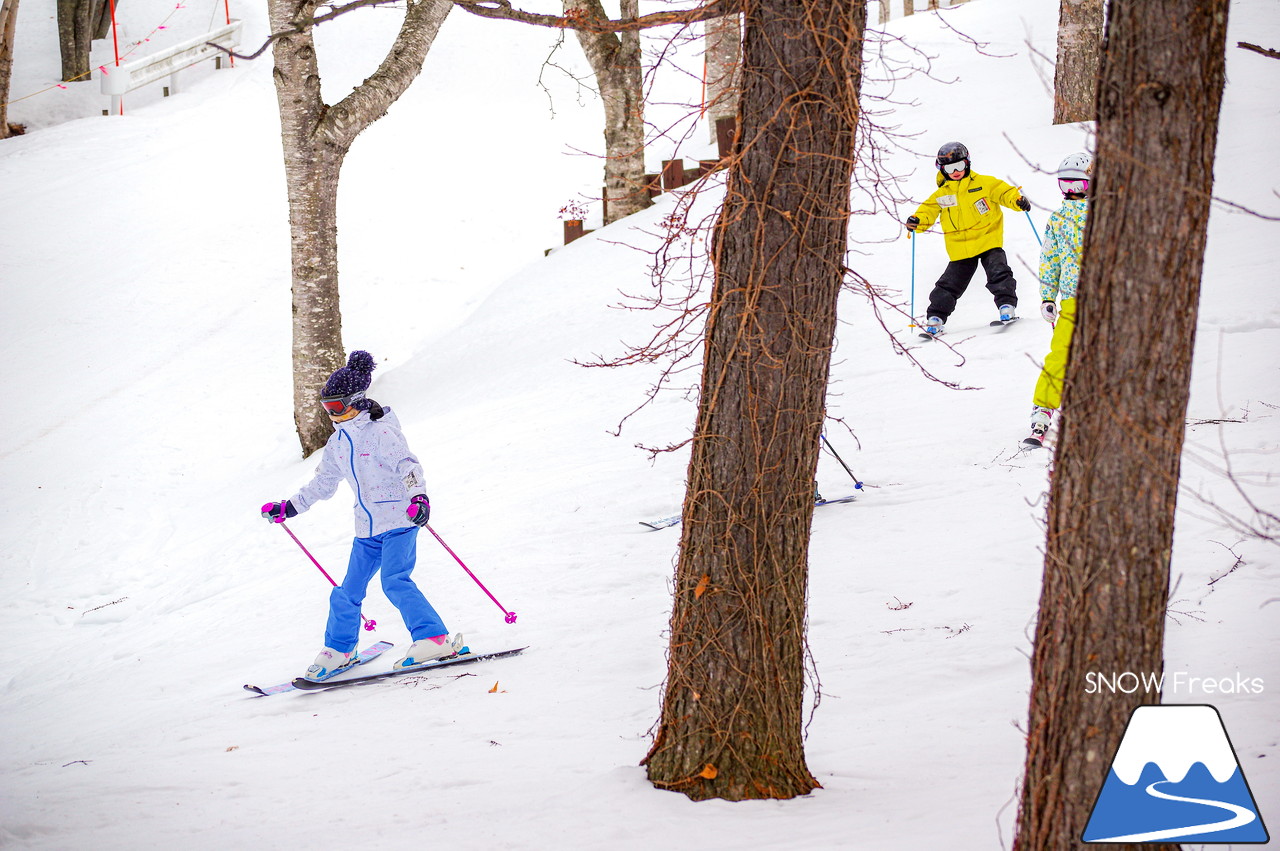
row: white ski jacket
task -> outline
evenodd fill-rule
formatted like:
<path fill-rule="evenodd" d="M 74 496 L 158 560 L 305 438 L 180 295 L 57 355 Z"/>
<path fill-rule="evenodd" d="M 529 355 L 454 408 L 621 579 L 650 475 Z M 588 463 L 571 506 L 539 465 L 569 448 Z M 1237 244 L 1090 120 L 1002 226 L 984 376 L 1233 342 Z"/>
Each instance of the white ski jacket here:
<path fill-rule="evenodd" d="M 384 408 L 385 416 L 374 422 L 367 411 L 350 420 L 335 424 L 336 429 L 327 442 L 313 479 L 288 500 L 300 514 L 305 512 L 317 502 L 332 497 L 343 480 L 347 481 L 355 495 L 354 516 L 356 537 L 373 537 L 392 530 L 412 526 L 406 512 L 411 497 L 425 493 L 423 469 L 407 445 L 397 418 L 389 408 Z"/>

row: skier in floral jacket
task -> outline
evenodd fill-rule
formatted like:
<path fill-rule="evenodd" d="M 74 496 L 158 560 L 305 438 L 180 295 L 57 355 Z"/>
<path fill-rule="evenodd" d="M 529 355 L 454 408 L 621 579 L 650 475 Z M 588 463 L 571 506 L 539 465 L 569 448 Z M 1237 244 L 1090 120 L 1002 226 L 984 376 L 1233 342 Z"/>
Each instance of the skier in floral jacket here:
<path fill-rule="evenodd" d="M 1084 230 L 1088 212 L 1088 195 L 1093 158 L 1086 151 L 1067 156 L 1058 167 L 1057 176 L 1064 199 L 1062 206 L 1050 216 L 1045 229 L 1039 269 L 1043 318 L 1054 326 L 1050 347 L 1034 391 L 1030 435 L 1023 442 L 1029 445 L 1041 445 L 1056 412 L 1060 407 L 1065 370 L 1076 314 L 1076 295 L 1082 255 Z"/>

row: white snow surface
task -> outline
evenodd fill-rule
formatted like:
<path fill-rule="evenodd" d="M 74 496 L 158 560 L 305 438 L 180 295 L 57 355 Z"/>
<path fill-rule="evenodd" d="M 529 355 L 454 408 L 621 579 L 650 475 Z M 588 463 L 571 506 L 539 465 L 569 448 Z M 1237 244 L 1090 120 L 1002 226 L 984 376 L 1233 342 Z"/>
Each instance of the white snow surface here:
<path fill-rule="evenodd" d="M 829 437 L 866 487 L 860 500 L 814 513 L 808 637 L 821 700 L 806 716 L 806 759 L 823 788 L 794 801 L 696 803 L 650 786 L 641 767 L 659 710 L 678 529 L 649 533 L 636 522 L 679 510 L 688 453 L 649 455 L 635 445 L 676 445 L 691 432 L 694 404 L 680 391 L 663 392 L 615 437 L 615 425 L 644 399 L 654 368 L 586 369 L 575 364 L 640 341 L 660 316 L 612 306 L 650 291 L 649 264 L 677 197 L 544 257 L 559 235 L 558 208 L 599 189 L 599 103 L 554 71 L 540 70 L 556 34 L 452 14 L 410 92 L 353 145 L 340 186 L 344 343 L 379 358 L 372 396 L 396 409 L 427 471 L 434 526 L 519 621 L 513 626 L 429 536 L 421 537 L 416 578 L 450 625 L 480 651 L 529 645 L 523 656 L 346 691 L 252 697 L 242 683 L 277 684 L 301 672 L 321 646 L 329 585 L 285 534 L 260 520 L 257 508 L 306 482 L 316 461 L 301 459 L 291 417 L 288 231 L 270 60 L 190 71 L 175 98 L 149 89 L 127 96 L 125 116 L 104 118 L 97 80 L 60 89 L 51 7 L 21 4 L 10 117 L 30 131 L 0 144 L 0 284 L 7 411 L 0 537 L 0 847 L 20 849 L 424 848 L 1008 848 L 1023 757 L 1031 639 L 1040 583 L 1048 452 L 1016 454 L 1050 329 L 1036 317 L 1036 240 L 1024 216 L 1006 213 L 1006 246 L 1020 281 L 1023 321 L 993 334 L 994 305 L 978 280 L 951 319 L 953 350 L 932 344 L 913 353 L 959 391 L 928 380 L 892 347 L 865 299 L 844 296 L 829 401 Z M 1233 47 L 1238 40 L 1280 45 L 1280 12 L 1271 0 L 1233 2 L 1228 70 L 1176 538 L 1164 668 L 1220 688 L 1168 694 L 1165 701 L 1217 705 L 1263 813 L 1280 812 L 1280 557 L 1240 527 L 1255 505 L 1275 512 L 1280 434 L 1280 310 L 1274 276 L 1280 213 L 1275 60 Z M 1038 228 L 1058 202 L 1051 167 L 1089 142 L 1088 126 L 1050 126 L 1056 1 L 980 0 L 889 23 L 892 40 L 874 51 L 867 85 L 895 102 L 877 121 L 906 135 L 884 160 L 907 198 L 933 191 L 932 150 L 953 137 L 969 144 L 976 169 L 1024 185 Z M 401 14 L 376 8 L 320 30 L 325 93 L 332 101 L 372 72 Z M 898 225 L 912 203 L 853 218 L 850 265 L 911 301 L 911 247 Z M 131 0 L 121 5 L 122 40 L 180 40 L 220 20 L 222 1 Z M 331 574 L 342 571 L 352 533 L 346 492 L 289 524 Z M 917 240 L 915 309 L 946 260 L 940 237 Z M 382 638 L 405 647 L 409 637 L 375 583 L 364 608 Z M 707 155 L 703 129 L 688 143 L 656 139 L 650 160 Z M 851 493 L 851 479 L 825 454 L 817 476 L 824 495 Z M 266 32 L 262 4 L 239 1 L 249 49 Z M 698 100 L 696 76 L 660 75 L 673 100 Z M 922 66 L 933 69 L 888 82 L 887 58 Z M 717 202 L 714 182 L 697 201 L 705 213 Z M 904 318 L 887 317 L 889 329 L 911 340 Z M 583 68 L 571 38 L 560 59 Z M 95 47 L 95 62 L 110 62 L 110 40 Z M 1135 315 L 1134 334 L 1160 333 Z M 681 61 L 701 67 L 695 43 Z"/>

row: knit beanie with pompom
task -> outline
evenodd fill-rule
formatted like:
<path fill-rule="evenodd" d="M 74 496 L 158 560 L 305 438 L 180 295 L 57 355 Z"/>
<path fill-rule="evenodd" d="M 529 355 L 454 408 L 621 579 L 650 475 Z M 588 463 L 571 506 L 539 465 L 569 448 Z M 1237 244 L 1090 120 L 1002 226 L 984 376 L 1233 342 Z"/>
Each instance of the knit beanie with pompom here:
<path fill-rule="evenodd" d="M 351 353 L 345 366 L 332 373 L 320 394 L 325 397 L 349 396 L 368 389 L 371 383 L 372 373 L 376 367 L 373 356 L 366 351 L 358 350 Z M 377 403 L 365 398 L 353 402 L 352 407 L 362 411 L 377 407 Z"/>

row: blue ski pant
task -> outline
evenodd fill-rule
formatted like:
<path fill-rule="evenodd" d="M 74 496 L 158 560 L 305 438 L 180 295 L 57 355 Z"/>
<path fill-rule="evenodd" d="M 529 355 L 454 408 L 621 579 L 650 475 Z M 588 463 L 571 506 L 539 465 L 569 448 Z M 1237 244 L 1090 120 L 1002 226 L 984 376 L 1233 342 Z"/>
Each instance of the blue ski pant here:
<path fill-rule="evenodd" d="M 438 614 L 410 577 L 416 561 L 416 542 L 418 527 L 394 529 L 370 538 L 354 538 L 347 572 L 342 583 L 331 591 L 329 615 L 325 635 L 325 647 L 342 652 L 350 652 L 356 649 L 359 638 L 361 605 L 373 575 L 381 570 L 383 591 L 388 599 L 399 610 L 414 641 L 446 634 L 447 630 Z"/>

